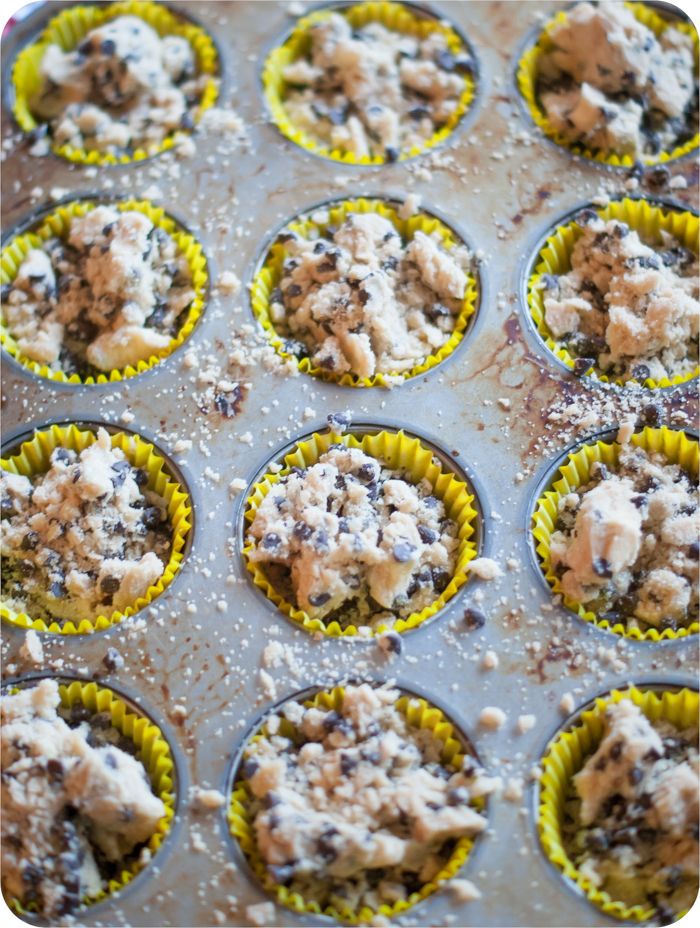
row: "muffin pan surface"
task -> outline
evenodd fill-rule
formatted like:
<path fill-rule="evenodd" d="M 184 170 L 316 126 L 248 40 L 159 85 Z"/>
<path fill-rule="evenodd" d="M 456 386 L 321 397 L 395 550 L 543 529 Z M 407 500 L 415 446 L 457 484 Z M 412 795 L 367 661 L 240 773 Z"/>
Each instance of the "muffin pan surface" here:
<path fill-rule="evenodd" d="M 44 660 L 35 667 L 20 654 L 25 630 L 2 624 L 4 678 L 9 681 L 33 671 L 79 674 L 126 692 L 166 722 L 182 771 L 176 820 L 167 855 L 155 860 L 119 896 L 100 903 L 100 924 L 169 925 L 252 925 L 246 907 L 269 900 L 229 831 L 225 809 L 197 810 L 183 784 L 228 791 L 244 744 L 271 707 L 311 687 L 330 688 L 348 679 L 389 680 L 436 705 L 469 739 L 488 774 L 522 780 L 522 799 L 491 798 L 488 825 L 458 876 L 474 882 L 482 898 L 463 903 L 445 887 L 396 920 L 402 925 L 614 925 L 620 922 L 591 905 L 548 861 L 537 838 L 536 791 L 529 773 L 567 717 L 598 695 L 629 684 L 697 688 L 698 635 L 656 642 L 624 639 L 587 623 L 556 602 L 538 566 L 530 533 L 531 512 L 562 455 L 652 405 L 660 425 L 693 430 L 697 422 L 697 379 L 662 391 L 616 388 L 567 373 L 534 331 L 524 294 L 534 255 L 562 217 L 600 197 L 657 196 L 684 209 L 694 209 L 698 191 L 697 152 L 668 164 L 671 186 L 655 187 L 650 173 L 592 163 L 548 142 L 526 117 L 514 77 L 523 42 L 561 7 L 554 2 L 425 4 L 466 34 L 479 62 L 478 95 L 446 143 L 408 162 L 364 167 L 322 159 L 285 139 L 268 117 L 260 78 L 265 57 L 309 7 L 293 3 L 173 2 L 215 37 L 221 64 L 220 106 L 233 107 L 246 125 L 247 143 L 195 133 L 195 154 L 179 160 L 167 153 L 137 164 L 85 168 L 53 156 L 31 157 L 5 98 L 2 122 L 4 145 L 3 230 L 6 235 L 37 211 L 82 195 L 149 199 L 183 224 L 203 246 L 211 285 L 200 320 L 184 346 L 151 369 L 125 381 L 87 385 L 47 382 L 3 355 L 3 454 L 30 431 L 57 422 L 101 422 L 142 436 L 173 462 L 191 498 L 193 525 L 181 570 L 157 600 L 119 625 L 89 636 L 40 635 Z M 504 574 L 491 582 L 470 573 L 466 582 L 432 620 L 401 635 L 401 654 L 387 656 L 374 639 L 317 637 L 290 621 L 253 583 L 241 554 L 248 489 L 299 440 L 327 427 L 327 414 L 350 412 L 353 428 L 407 430 L 466 475 L 480 505 L 479 557 L 494 558 Z M 414 195 L 478 253 L 479 304 L 465 337 L 440 365 L 393 388 L 356 389 L 266 367 L 266 341 L 250 306 L 248 288 L 273 235 L 287 220 L 334 200 L 373 196 L 402 201 Z M 3 42 L 2 73 L 7 76 L 17 51 L 41 30 L 57 5 L 42 5 Z M 333 924 L 329 919 L 275 906 L 274 925 Z M 478 724 L 486 707 L 502 708 L 507 720 L 496 732 Z M 125 667 L 107 671 L 102 659 L 112 646 L 123 655 Z M 516 721 L 523 714 L 536 715 L 535 727 L 519 735 Z M 487 617 L 481 628 L 464 619 L 468 608 Z M 484 654 L 495 652 L 498 666 L 484 669 Z M 279 665 L 265 648 L 282 645 Z M 229 272 L 242 281 L 238 290 L 226 283 Z M 94 923 L 89 909 L 77 921 Z"/>

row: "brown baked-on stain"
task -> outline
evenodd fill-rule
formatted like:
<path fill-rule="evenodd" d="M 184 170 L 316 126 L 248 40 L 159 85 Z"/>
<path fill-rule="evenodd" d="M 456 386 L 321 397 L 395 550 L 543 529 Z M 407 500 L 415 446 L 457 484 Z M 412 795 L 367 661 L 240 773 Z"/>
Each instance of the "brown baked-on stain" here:
<path fill-rule="evenodd" d="M 576 653 L 569 642 L 561 642 L 557 644 L 549 642 L 547 649 L 543 655 L 538 659 L 535 665 L 526 668 L 527 674 L 538 677 L 538 682 L 543 684 L 549 681 L 546 670 L 548 664 L 558 664 L 562 662 L 566 662 L 567 675 L 582 673 L 584 665 L 583 660 L 578 666 L 574 664 Z M 559 669 L 556 674 L 552 675 L 551 679 L 558 679 L 563 675 Z"/>
<path fill-rule="evenodd" d="M 520 224 L 526 216 L 533 216 L 540 212 L 545 203 L 552 195 L 552 191 L 546 187 L 540 187 L 535 194 L 535 202 L 531 205 L 526 207 L 522 207 L 521 210 L 512 217 L 511 222 L 516 225 Z"/>

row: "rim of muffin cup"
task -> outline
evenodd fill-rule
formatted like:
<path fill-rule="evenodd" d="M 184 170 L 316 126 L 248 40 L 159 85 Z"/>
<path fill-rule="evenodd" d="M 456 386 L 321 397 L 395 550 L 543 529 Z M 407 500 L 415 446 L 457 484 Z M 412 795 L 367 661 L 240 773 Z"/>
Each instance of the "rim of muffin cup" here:
<path fill-rule="evenodd" d="M 577 217 L 586 210 L 593 210 L 604 220 L 617 220 L 625 223 L 634 231 L 648 239 L 656 239 L 662 230 L 670 233 L 697 255 L 700 220 L 697 213 L 683 203 L 651 195 L 633 195 L 611 200 L 604 208 L 590 201 L 586 201 L 567 212 L 550 225 L 534 246 L 522 273 L 522 294 L 527 322 L 551 357 L 567 372 L 573 373 L 576 356 L 572 355 L 565 344 L 566 340 L 554 337 L 545 320 L 543 291 L 535 286 L 545 274 L 561 275 L 570 272 L 573 248 L 583 232 Z M 626 380 L 605 374 L 594 365 L 577 378 L 584 384 L 591 387 L 606 384 L 622 389 L 642 388 L 646 391 L 670 390 L 698 378 L 700 367 L 696 365 L 692 372 L 658 380 L 650 377 L 641 382 L 633 377 Z"/>
<path fill-rule="evenodd" d="M 89 31 L 121 15 L 133 15 L 143 20 L 162 37 L 172 34 L 186 38 L 193 50 L 200 75 L 210 75 L 199 101 L 192 109 L 195 131 L 204 112 L 217 104 L 219 94 L 220 55 L 214 39 L 187 14 L 154 0 L 118 0 L 103 6 L 93 3 L 70 6 L 54 15 L 42 29 L 38 37 L 28 42 L 17 54 L 12 64 L 10 84 L 12 115 L 21 129 L 27 136 L 46 123 L 39 123 L 31 111 L 29 99 L 39 87 L 39 68 L 46 49 L 51 44 L 58 44 L 64 52 L 74 50 Z M 138 163 L 172 149 L 185 139 L 192 136 L 194 130 L 173 129 L 161 142 L 131 148 L 130 153 L 118 154 L 73 147 L 67 144 L 51 144 L 51 153 L 77 164 L 108 166 Z"/>
<path fill-rule="evenodd" d="M 387 427 L 375 424 L 353 423 L 342 433 L 329 430 L 315 431 L 292 441 L 267 461 L 250 483 L 243 496 L 242 511 L 241 550 L 245 568 L 254 586 L 286 618 L 309 633 L 348 640 L 369 641 L 390 630 L 403 634 L 419 627 L 445 610 L 469 579 L 469 562 L 478 556 L 483 540 L 483 513 L 474 481 L 437 446 L 429 440 L 398 425 Z M 446 516 L 457 524 L 459 541 L 455 564 L 449 584 L 433 602 L 420 611 L 396 620 L 393 625 L 359 626 L 371 630 L 362 634 L 354 623 L 343 627 L 337 619 L 328 620 L 312 617 L 285 598 L 285 594 L 277 590 L 268 577 L 264 565 L 251 561 L 250 556 L 257 546 L 249 531 L 261 502 L 280 480 L 289 474 L 294 466 L 309 468 L 334 444 L 358 448 L 391 470 L 405 470 L 411 483 L 416 484 L 426 477 L 433 487 L 432 493 L 445 504 Z"/>
<path fill-rule="evenodd" d="M 537 98 L 536 88 L 539 60 L 543 53 L 553 47 L 549 35 L 553 28 L 565 21 L 574 3 L 552 15 L 543 27 L 539 24 L 530 30 L 523 46 L 517 55 L 515 67 L 514 80 L 520 105 L 529 119 L 540 131 L 548 142 L 560 149 L 582 158 L 600 167 L 627 170 L 639 161 L 645 166 L 674 162 L 694 152 L 700 144 L 700 136 L 697 132 L 692 139 L 667 151 L 662 151 L 655 155 L 645 155 L 638 159 L 628 154 L 608 153 L 601 150 L 590 149 L 581 143 L 571 143 L 551 125 Z M 664 9 L 663 16 L 649 5 L 638 0 L 624 4 L 642 24 L 648 27 L 657 37 L 670 25 L 691 36 L 695 47 L 696 73 L 697 78 L 698 34 L 691 20 L 674 16 L 672 8 Z"/>
<path fill-rule="evenodd" d="M 553 595 L 558 597 L 569 612 L 600 630 L 637 641 L 656 643 L 681 639 L 696 635 L 700 628 L 700 621 L 696 619 L 684 627 L 658 629 L 653 627 L 645 629 L 629 628 L 621 622 L 611 623 L 608 619 L 602 618 L 589 606 L 568 597 L 562 592 L 560 580 L 553 571 L 550 559 L 551 535 L 555 528 L 559 501 L 565 495 L 588 481 L 592 464 L 601 460 L 614 471 L 621 446 L 616 437 L 618 428 L 616 427 L 578 441 L 560 456 L 550 468 L 536 490 L 528 519 L 530 551 L 540 576 Z M 691 431 L 662 426 L 636 429 L 629 442 L 649 452 L 663 452 L 671 464 L 679 464 L 689 475 L 697 480 L 700 456 L 697 435 Z"/>
<path fill-rule="evenodd" d="M 301 149 L 325 160 L 353 167 L 377 166 L 407 161 L 431 152 L 450 140 L 462 125 L 466 117 L 473 113 L 480 86 L 479 64 L 474 47 L 462 30 L 449 17 L 409 0 L 359 0 L 359 2 L 331 2 L 303 15 L 274 42 L 265 55 L 260 76 L 263 96 L 269 120 L 282 135 Z M 421 38 L 433 32 L 440 31 L 448 37 L 448 49 L 454 53 L 468 53 L 473 63 L 473 70 L 464 76 L 464 88 L 455 111 L 446 124 L 421 144 L 401 150 L 395 162 L 381 156 L 358 156 L 354 153 L 331 148 L 298 129 L 287 115 L 284 107 L 286 83 L 282 75 L 282 68 L 306 55 L 309 45 L 308 28 L 334 12 L 344 14 L 356 29 L 371 22 L 378 22 L 392 31 Z"/>
<path fill-rule="evenodd" d="M 251 725 L 235 753 L 225 789 L 227 804 L 224 809 L 229 834 L 254 878 L 279 905 L 297 912 L 323 916 L 351 925 L 371 923 L 377 915 L 393 919 L 405 913 L 447 885 L 465 864 L 479 842 L 479 835 L 460 838 L 449 859 L 435 878 L 410 895 L 407 900 L 381 906 L 376 911 L 366 906 L 359 910 L 349 908 L 338 910 L 331 906 L 323 908 L 314 899 L 308 899 L 275 882 L 267 870 L 256 844 L 249 808 L 252 797 L 242 770 L 246 749 L 267 732 L 267 721 L 289 703 L 296 701 L 326 709 L 339 708 L 346 686 L 366 683 L 376 688 L 386 683 L 383 679 L 355 678 L 328 685 L 313 685 L 278 701 Z M 463 756 L 470 755 L 480 766 L 484 766 L 472 740 L 462 725 L 453 720 L 439 702 L 412 686 L 408 688 L 399 682 L 390 686 L 400 691 L 399 699 L 394 704 L 408 719 L 414 729 L 431 731 L 444 746 L 440 761 L 458 771 Z M 481 797 L 469 803 L 471 807 L 488 817 L 489 799 Z M 296 731 L 295 726 L 283 718 L 280 731 Z"/>
<path fill-rule="evenodd" d="M 639 904 L 631 906 L 613 898 L 610 893 L 596 888 L 591 881 L 579 872 L 565 850 L 562 834 L 562 818 L 572 779 L 598 747 L 603 735 L 605 708 L 629 697 L 650 720 L 665 719 L 680 729 L 697 725 L 700 698 L 696 687 L 682 683 L 638 682 L 621 685 L 591 699 L 579 706 L 548 740 L 540 759 L 541 775 L 535 783 L 533 794 L 535 827 L 540 845 L 546 857 L 568 887 L 607 915 L 620 920 L 634 922 L 647 921 L 654 918 L 655 909 Z M 678 919 L 686 913 L 676 913 Z"/>
<path fill-rule="evenodd" d="M 98 193 L 94 195 L 71 196 L 52 207 L 44 208 L 20 221 L 3 243 L 0 259 L 0 282 L 3 286 L 12 284 L 22 262 L 30 249 L 39 247 L 52 236 L 67 241 L 73 219 L 81 217 L 100 206 L 109 206 L 121 212 L 134 211 L 145 215 L 156 228 L 162 229 L 174 241 L 180 255 L 187 260 L 195 296 L 184 312 L 183 320 L 168 346 L 144 360 L 105 372 L 94 374 L 67 373 L 60 369 L 31 359 L 22 354 L 4 318 L 4 310 L 0 322 L 0 344 L 14 362 L 41 379 L 73 386 L 89 386 L 116 382 L 134 377 L 151 370 L 181 347 L 190 336 L 204 313 L 209 287 L 208 261 L 203 246 L 181 221 L 150 201 L 143 199 L 110 197 Z"/>
<path fill-rule="evenodd" d="M 356 197 L 326 200 L 300 212 L 277 227 L 265 245 L 250 286 L 250 301 L 252 312 L 278 356 L 295 364 L 299 372 L 330 383 L 357 388 L 384 387 L 413 379 L 429 372 L 451 356 L 471 330 L 479 309 L 483 289 L 473 248 L 462 234 L 430 208 L 419 206 L 414 214 L 403 220 L 397 214 L 404 201 L 397 197 L 368 195 Z M 283 263 L 288 254 L 279 235 L 290 229 L 306 240 L 315 231 L 324 234 L 327 227 L 340 225 L 352 213 L 375 213 L 390 221 L 404 241 L 411 241 L 418 230 L 428 235 L 436 232 L 441 236 L 443 247 L 449 252 L 452 248 L 462 246 L 469 250 L 473 265 L 466 273 L 467 283 L 460 311 L 455 317 L 455 327 L 444 344 L 409 370 L 398 374 L 377 373 L 368 378 L 349 372 L 335 373 L 314 364 L 310 357 L 299 359 L 283 347 L 288 336 L 278 334 L 270 313 L 270 297 L 283 277 Z M 313 219 L 318 212 L 327 213 L 328 218 L 322 222 Z"/>
<path fill-rule="evenodd" d="M 2 696 L 9 695 L 17 690 L 31 688 L 47 678 L 58 681 L 62 705 L 68 708 L 80 703 L 94 713 L 109 712 L 114 726 L 119 732 L 131 740 L 138 750 L 137 759 L 141 761 L 148 775 L 153 792 L 165 805 L 166 811 L 149 839 L 144 845 L 152 855 L 148 861 L 141 863 L 138 856 L 127 864 L 122 863 L 119 876 L 109 880 L 107 888 L 94 896 L 84 896 L 76 915 L 89 911 L 100 904 L 108 902 L 117 894 L 122 892 L 135 878 L 146 874 L 155 858 L 156 866 L 161 859 L 163 845 L 173 836 L 177 808 L 182 794 L 182 774 L 176 750 L 169 734 L 155 721 L 150 712 L 121 690 L 92 679 L 80 678 L 70 673 L 54 673 L 39 671 L 6 681 L 2 687 Z M 42 916 L 32 904 L 25 908 L 17 899 L 5 897 L 7 903 L 15 913 L 34 922 Z"/>
<path fill-rule="evenodd" d="M 148 476 L 146 488 L 160 495 L 167 503 L 168 520 L 171 531 L 171 545 L 168 562 L 158 581 L 149 587 L 145 594 L 122 611 L 116 610 L 78 621 L 50 618 L 34 618 L 25 612 L 17 612 L 4 600 L 0 601 L 0 616 L 3 622 L 21 628 L 61 635 L 88 635 L 111 628 L 150 605 L 167 589 L 178 574 L 189 549 L 193 524 L 192 501 L 185 481 L 159 448 L 139 434 L 118 428 L 111 423 L 82 422 L 77 423 L 58 424 L 32 429 L 30 437 L 25 439 L 21 436 L 9 443 L 8 453 L 0 461 L 3 470 L 29 477 L 38 476 L 47 472 L 50 467 L 50 454 L 58 446 L 79 452 L 95 442 L 98 428 L 104 428 L 108 433 L 113 447 L 121 450 L 131 465 L 145 470 Z"/>

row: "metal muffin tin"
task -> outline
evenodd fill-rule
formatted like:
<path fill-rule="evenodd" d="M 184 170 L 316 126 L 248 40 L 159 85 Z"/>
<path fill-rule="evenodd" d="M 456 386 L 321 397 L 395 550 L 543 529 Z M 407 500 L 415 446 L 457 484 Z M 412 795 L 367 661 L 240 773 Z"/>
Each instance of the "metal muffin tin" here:
<path fill-rule="evenodd" d="M 179 811 L 174 840 L 122 894 L 78 915 L 83 925 L 246 925 L 246 906 L 267 900 L 228 833 L 224 809 L 197 813 L 189 802 L 189 783 L 226 790 L 246 736 L 273 705 L 311 687 L 352 679 L 393 680 L 441 707 L 470 741 L 490 773 L 525 778 L 522 802 L 490 801 L 489 831 L 478 839 L 462 873 L 482 891 L 482 899 L 459 904 L 445 888 L 397 920 L 402 925 L 616 925 L 571 888 L 543 855 L 536 832 L 530 771 L 554 733 L 567 721 L 558 706 L 563 693 L 572 692 L 578 709 L 594 696 L 627 683 L 696 686 L 697 638 L 618 645 L 617 637 L 587 624 L 556 604 L 533 559 L 528 520 L 544 478 L 566 450 L 586 437 L 547 421 L 547 410 L 563 398 L 610 397 L 615 405 L 588 434 L 613 427 L 628 407 L 623 391 L 572 378 L 547 351 L 529 323 L 522 295 L 523 281 L 538 241 L 567 212 L 601 193 L 601 184 L 623 196 L 628 172 L 586 162 L 542 138 L 522 112 L 514 79 L 516 56 L 536 24 L 562 6 L 550 2 L 426 4 L 426 8 L 445 16 L 467 35 L 479 61 L 478 92 L 464 122 L 441 148 L 405 163 L 359 168 L 315 157 L 290 143 L 268 122 L 260 82 L 262 53 L 287 32 L 292 20 L 286 4 L 203 1 L 171 4 L 199 21 L 218 40 L 223 78 L 221 101 L 232 103 L 247 125 L 251 145 L 232 154 L 218 155 L 216 139 L 168 176 L 171 156 L 89 172 L 53 156 L 31 158 L 6 105 L 4 119 L 3 229 L 10 230 L 33 210 L 50 205 L 50 191 L 70 196 L 127 194 L 143 198 L 154 182 L 160 195 L 151 197 L 198 236 L 207 254 L 213 289 L 202 317 L 186 346 L 141 376 L 115 384 L 76 386 L 44 381 L 3 356 L 3 447 L 10 448 L 21 434 L 56 421 L 106 422 L 141 434 L 175 464 L 192 498 L 194 521 L 189 552 L 178 575 L 155 604 L 118 626 L 89 637 L 41 635 L 46 660 L 34 669 L 18 656 L 25 632 L 5 624 L 2 629 L 5 679 L 51 669 L 105 681 L 161 720 L 178 758 Z M 497 559 L 505 576 L 491 584 L 472 577 L 436 618 L 404 636 L 402 654 L 388 661 L 373 640 L 314 638 L 288 620 L 253 587 L 240 555 L 245 492 L 232 499 L 227 486 L 235 476 L 250 481 L 292 441 L 325 426 L 326 414 L 350 409 L 355 425 L 406 429 L 433 444 L 472 480 L 482 515 L 480 554 Z M 461 345 L 437 368 L 390 391 L 344 388 L 303 376 L 288 379 L 251 364 L 241 378 L 248 385 L 235 418 L 198 410 L 183 359 L 186 350 L 219 359 L 223 378 L 235 328 L 254 323 L 245 287 L 234 297 L 216 293 L 218 273 L 230 269 L 248 284 L 264 246 L 281 222 L 327 199 L 378 195 L 401 199 L 412 192 L 482 252 L 479 308 Z M 5 77 L 16 52 L 62 4 L 45 4 L 12 30 L 2 49 Z M 257 677 L 265 646 L 273 639 L 289 647 L 300 669 L 269 668 L 277 693 L 265 695 Z M 679 408 L 697 421 L 697 381 L 654 395 L 668 425 Z M 672 194 L 681 205 L 697 201 L 698 158 L 689 156 L 669 165 L 688 185 Z M 498 706 L 508 714 L 505 725 L 493 734 L 478 727 L 478 715 L 485 706 Z M 326 925 L 330 920 L 276 908 L 275 925 Z M 475 603 L 489 618 L 483 629 L 469 631 L 462 616 Z M 127 666 L 108 675 L 101 660 L 111 645 L 119 649 Z M 536 714 L 538 724 L 524 735 L 515 734 L 515 722 L 524 713 Z M 497 669 L 481 670 L 481 656 L 489 648 L 500 656 Z M 600 648 L 624 655 L 625 666 L 610 664 Z M 193 440 L 190 452 L 173 453 L 178 438 Z M 135 418 L 126 425 L 119 418 L 127 408 Z M 546 435 L 546 452 L 534 447 Z"/>

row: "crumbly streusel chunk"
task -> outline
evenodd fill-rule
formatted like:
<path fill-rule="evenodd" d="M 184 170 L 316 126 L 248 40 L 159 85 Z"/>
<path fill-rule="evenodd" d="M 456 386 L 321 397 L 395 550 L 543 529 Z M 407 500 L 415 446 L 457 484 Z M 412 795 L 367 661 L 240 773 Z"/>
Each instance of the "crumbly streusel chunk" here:
<path fill-rule="evenodd" d="M 615 220 L 605 221 L 592 210 L 577 217 L 584 231 L 574 246 L 571 257 L 571 269 L 566 275 L 543 275 L 545 320 L 551 332 L 577 357 L 586 358 L 604 374 L 625 380 L 633 377 L 643 382 L 648 376 L 658 380 L 692 373 L 698 362 L 698 332 L 700 325 L 700 303 L 698 299 L 698 257 L 669 234 L 662 232 L 663 243 L 651 248 L 625 223 Z"/>
<path fill-rule="evenodd" d="M 274 486 L 259 506 L 249 532 L 256 543 L 250 559 L 264 566 L 270 581 L 312 617 L 364 625 L 392 624 L 395 619 L 421 610 L 435 600 L 451 580 L 458 544 L 456 524 L 446 517 L 443 503 L 432 494 L 432 487 L 425 481 L 417 485 L 359 450 L 336 445 L 320 457 L 319 462 L 303 470 L 296 468 Z"/>
<path fill-rule="evenodd" d="M 667 919 L 690 907 L 698 893 L 698 729 L 680 731 L 664 720 L 650 721 L 630 699 L 608 706 L 605 717 L 605 733 L 601 743 L 574 778 L 575 795 L 568 804 L 564 827 L 567 850 L 577 869 L 597 887 L 629 905 L 641 904 L 655 906 L 658 918 Z"/>
<path fill-rule="evenodd" d="M 448 342 L 463 303 L 471 258 L 465 247 L 444 248 L 439 238 L 417 231 L 411 240 L 405 243 L 390 221 L 375 213 L 350 213 L 339 228 L 315 238 L 305 239 L 291 232 L 282 235 L 287 253 L 280 285 L 271 295 L 271 317 L 277 331 L 287 337 L 286 348 L 299 357 L 310 357 L 315 365 L 339 375 L 350 373 L 360 377 L 371 377 L 378 373 L 399 374 L 411 369 Z"/>
<path fill-rule="evenodd" d="M 59 447 L 52 452 L 50 470 L 32 479 L 4 471 L 0 476 L 2 498 L 1 549 L 4 562 L 2 589 L 4 600 L 17 611 L 24 611 L 35 619 L 78 622 L 133 605 L 163 573 L 172 542 L 166 501 L 146 487 L 148 478 L 145 471 L 132 467 L 121 450 L 112 447 L 108 433 L 100 428 L 95 442 L 80 453 Z"/>
<path fill-rule="evenodd" d="M 305 707 L 301 702 L 288 702 L 267 723 L 268 733 L 247 748 L 242 770 L 254 797 L 251 808 L 257 846 L 274 880 L 322 906 L 333 905 L 357 910 L 407 898 L 416 889 L 433 878 L 449 858 L 455 839 L 480 833 L 487 827 L 487 819 L 469 804 L 500 786 L 499 778 L 488 778 L 469 755 L 459 771 L 440 762 L 442 743 L 429 731 L 412 728 L 395 705 L 399 691 L 363 684 L 347 686 L 338 711 Z M 293 722 L 300 734 L 294 741 L 279 733 L 280 716 Z"/>

